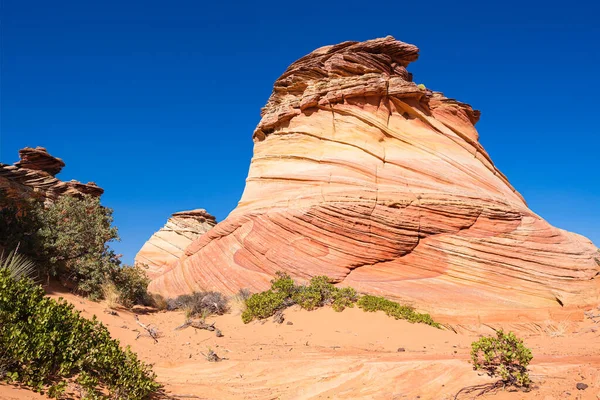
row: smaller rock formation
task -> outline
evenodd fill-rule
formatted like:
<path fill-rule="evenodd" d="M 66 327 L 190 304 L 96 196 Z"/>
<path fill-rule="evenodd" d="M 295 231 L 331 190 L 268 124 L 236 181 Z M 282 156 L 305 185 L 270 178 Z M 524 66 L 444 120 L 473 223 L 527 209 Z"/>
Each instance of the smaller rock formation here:
<path fill-rule="evenodd" d="M 65 182 L 55 177 L 65 165 L 62 159 L 50 155 L 46 149 L 42 147 L 31 148 L 27 147 L 19 151 L 20 160 L 12 165 L 0 163 L 0 195 L 23 196 L 38 196 L 47 201 L 55 201 L 62 195 L 80 196 L 86 194 L 98 197 L 102 195 L 104 191 L 93 182 L 83 183 L 73 180 Z"/>
<path fill-rule="evenodd" d="M 184 254 L 186 247 L 202 235 L 210 230 L 217 223 L 216 218 L 203 209 L 196 209 L 196 210 L 177 212 L 170 217 L 164 227 L 152 235 L 152 236 L 143 246 L 136 256 L 135 263 L 144 267 L 149 278 L 152 279 L 163 273 Z"/>

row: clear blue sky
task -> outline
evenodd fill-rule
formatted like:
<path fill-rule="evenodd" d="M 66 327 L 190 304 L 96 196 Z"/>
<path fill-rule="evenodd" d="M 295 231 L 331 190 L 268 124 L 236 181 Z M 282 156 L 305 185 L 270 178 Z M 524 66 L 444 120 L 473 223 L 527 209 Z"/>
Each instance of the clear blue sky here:
<path fill-rule="evenodd" d="M 352 1 L 299 2 L 142 0 L 64 1 L 3 0 L 1 12 L 1 108 L 0 161 L 10 164 L 18 159 L 17 150 L 25 146 L 43 146 L 68 164 L 58 177 L 95 182 L 105 189 L 103 203 L 113 208 L 123 242 L 113 245 L 129 263 L 146 239 L 175 211 L 204 207 L 222 221 L 235 206 L 241 195 L 252 152 L 251 135 L 275 80 L 291 62 L 320 46 L 348 40 L 363 40 L 390 35 L 421 48 L 420 60 L 408 67 L 418 83 L 470 104 L 483 112 L 478 127 L 482 143 L 498 166 L 527 200 L 532 209 L 555 225 L 586 235 L 600 245 L 600 131 L 598 119 L 600 84 L 600 6 L 595 1 L 406 1 L 384 2 Z"/>

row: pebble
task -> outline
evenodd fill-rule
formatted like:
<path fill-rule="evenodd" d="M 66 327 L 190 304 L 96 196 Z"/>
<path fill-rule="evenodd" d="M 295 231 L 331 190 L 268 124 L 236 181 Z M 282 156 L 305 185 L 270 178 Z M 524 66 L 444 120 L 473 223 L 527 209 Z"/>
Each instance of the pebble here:
<path fill-rule="evenodd" d="M 577 382 L 576 388 L 579 390 L 584 390 L 588 388 L 588 385 L 584 383 L 580 383 L 582 382 L 578 383 Z"/>

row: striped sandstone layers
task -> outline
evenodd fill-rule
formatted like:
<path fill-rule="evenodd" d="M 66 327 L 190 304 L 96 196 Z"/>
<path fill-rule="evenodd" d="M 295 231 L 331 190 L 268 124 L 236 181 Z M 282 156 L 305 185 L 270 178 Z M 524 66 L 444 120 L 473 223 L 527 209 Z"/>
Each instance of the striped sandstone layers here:
<path fill-rule="evenodd" d="M 237 208 L 223 221 L 189 245 L 180 259 L 152 282 L 149 289 L 169 297 L 202 288 L 232 293 L 243 287 L 256 291 L 265 289 L 276 271 L 285 271 L 301 281 L 316 275 L 327 275 L 341 285 L 412 303 L 420 309 L 447 315 L 488 315 L 513 310 L 530 311 L 584 306 L 599 301 L 599 252 L 589 239 L 554 227 L 529 210 L 524 200 L 494 164 L 479 142 L 475 126 L 480 114 L 468 105 L 416 85 L 406 67 L 419 56 L 417 47 L 389 37 L 362 42 L 347 42 L 318 49 L 292 64 L 277 81 L 253 136 L 255 145 L 245 190 Z"/>
<path fill-rule="evenodd" d="M 141 265 L 145 270 L 149 278 L 152 279 L 165 272 L 168 267 L 176 262 L 184 253 L 185 248 L 199 237 L 216 225 L 216 218 L 203 209 L 196 209 L 196 210 L 177 212 L 170 217 L 165 225 L 150 238 L 139 251 L 135 259 L 135 264 Z"/>

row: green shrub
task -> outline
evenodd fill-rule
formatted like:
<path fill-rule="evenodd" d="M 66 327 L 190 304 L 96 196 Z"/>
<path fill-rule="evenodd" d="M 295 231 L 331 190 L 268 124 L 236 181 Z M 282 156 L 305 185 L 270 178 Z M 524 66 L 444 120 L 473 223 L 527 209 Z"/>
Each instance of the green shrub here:
<path fill-rule="evenodd" d="M 332 307 L 336 312 L 340 312 L 347 308 L 353 308 L 355 303 L 358 301 L 358 294 L 353 288 L 349 287 L 338 289 L 333 293 L 333 298 Z"/>
<path fill-rule="evenodd" d="M 312 310 L 332 303 L 334 294 L 339 290 L 334 285 L 330 283 L 329 278 L 325 276 L 318 276 L 312 278 L 307 286 L 297 286 L 291 298 L 294 303 L 299 305 L 306 310 Z"/>
<path fill-rule="evenodd" d="M 533 358 L 531 350 L 526 347 L 521 339 L 517 338 L 513 331 L 506 334 L 501 330 L 497 330 L 497 337 L 483 337 L 479 340 L 472 343 L 472 347 L 471 356 L 474 368 L 486 370 L 492 376 L 500 376 L 503 382 L 508 385 L 513 385 L 517 387 L 529 388 L 531 382 L 527 371 L 527 367 Z"/>
<path fill-rule="evenodd" d="M 284 294 L 286 298 L 292 297 L 298 289 L 291 277 L 287 274 L 282 272 L 276 272 L 276 279 L 272 280 L 271 283 L 272 285 L 271 290 L 278 293 Z"/>
<path fill-rule="evenodd" d="M 155 375 L 147 364 L 139 360 L 129 348 L 121 349 L 118 341 L 111 338 L 108 330 L 94 318 L 90 320 L 81 317 L 72 305 L 61 299 L 56 301 L 46 297 L 42 288 L 26 278 L 14 279 L 8 269 L 2 268 L 0 272 L 0 349 L 3 349 L 2 358 L 4 380 L 15 381 L 39 391 L 48 387 L 50 394 L 59 394 L 64 390 L 65 382 L 77 376 L 77 380 L 84 388 L 90 398 L 108 398 L 101 393 L 108 393 L 112 398 L 127 399 L 142 399 L 159 389 L 160 385 L 155 380 Z"/>
<path fill-rule="evenodd" d="M 267 290 L 267 291 L 251 295 L 246 302 L 246 309 L 242 314 L 242 319 L 244 323 L 248 323 L 254 319 L 262 319 L 267 318 L 275 314 L 275 312 L 285 307 L 285 303 L 286 297 L 285 293 L 273 291 L 274 290 Z"/>
<path fill-rule="evenodd" d="M 360 298 L 354 288 L 338 288 L 332 284 L 330 279 L 326 276 L 318 276 L 311 279 L 308 285 L 296 285 L 290 276 L 282 272 L 278 272 L 275 279 L 271 281 L 272 285 L 270 290 L 253 295 L 245 301 L 246 308 L 242 315 L 243 322 L 247 323 L 255 319 L 262 319 L 270 317 L 280 310 L 293 304 L 297 304 L 304 309 L 311 310 L 330 304 L 335 311 L 340 312 L 358 302 L 360 308 L 366 311 L 383 311 L 388 315 L 400 319 L 404 319 L 414 323 L 424 323 L 438 328 L 442 327 L 432 319 L 430 315 L 417 313 L 413 308 L 396 303 L 381 297 L 366 295 Z"/>
<path fill-rule="evenodd" d="M 112 280 L 114 283 L 118 292 L 118 302 L 124 306 L 129 308 L 136 304 L 151 305 L 151 299 L 147 291 L 147 287 L 150 281 L 143 270 L 137 266 L 123 266 L 122 268 L 116 269 L 113 273 Z"/>
<path fill-rule="evenodd" d="M 112 210 L 101 205 L 98 198 L 87 196 L 80 198 L 64 196 L 49 206 L 36 208 L 37 219 L 39 226 L 36 236 L 38 243 L 37 256 L 51 275 L 59 277 L 75 285 L 78 292 L 96 299 L 101 298 L 102 294 L 101 285 L 119 271 L 120 262 L 116 254 L 109 248 L 108 243 L 119 239 L 117 229 L 112 226 Z"/>
<path fill-rule="evenodd" d="M 143 271 L 136 267 L 122 267 L 118 256 L 109 247 L 110 242 L 119 240 L 117 228 L 113 226 L 112 210 L 101 205 L 98 198 L 90 196 L 62 196 L 57 201 L 45 205 L 42 201 L 34 199 L 22 200 L 17 197 L 0 194 L 0 218 L 3 222 L 0 226 L 0 247 L 8 249 L 19 248 L 19 252 L 37 263 L 39 274 L 54 277 L 73 287 L 76 292 L 96 300 L 103 298 L 103 285 L 108 281 L 112 281 L 121 293 L 123 303 L 128 306 L 144 302 L 147 297 L 146 291 L 147 279 Z"/>
<path fill-rule="evenodd" d="M 339 290 L 331 283 L 330 279 L 326 276 L 316 276 L 311 279 L 308 286 L 310 290 L 319 294 L 323 303 L 327 303 L 331 302 L 333 298 L 333 294 Z"/>
<path fill-rule="evenodd" d="M 294 304 L 297 304 L 301 307 L 306 310 L 313 310 L 321 306 L 323 302 L 322 294 L 317 290 L 309 286 L 300 286 L 291 298 Z"/>
<path fill-rule="evenodd" d="M 20 253 L 35 261 L 40 267 L 40 274 L 53 276 L 74 285 L 77 292 L 97 298 L 101 298 L 101 286 L 120 265 L 118 258 L 107 244 L 118 239 L 117 229 L 112 226 L 112 210 L 101 205 L 98 198 L 87 196 L 80 197 L 62 196 L 56 202 L 45 204 L 37 199 L 22 200 L 6 195 L 0 202 L 0 212 L 4 222 L 4 227 L 0 228 L 0 246 L 7 248 L 19 248 Z"/>
<path fill-rule="evenodd" d="M 403 319 L 413 323 L 422 323 L 433 326 L 437 328 L 441 328 L 441 325 L 433 320 L 429 314 L 422 314 L 415 311 L 412 307 L 400 304 L 381 297 L 369 295 L 364 295 L 358 301 L 358 306 L 368 312 L 382 311 L 396 319 Z"/>

